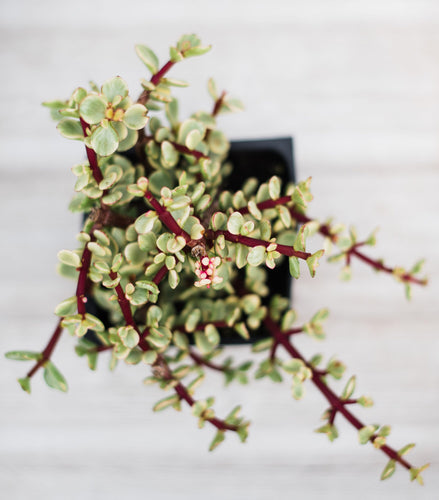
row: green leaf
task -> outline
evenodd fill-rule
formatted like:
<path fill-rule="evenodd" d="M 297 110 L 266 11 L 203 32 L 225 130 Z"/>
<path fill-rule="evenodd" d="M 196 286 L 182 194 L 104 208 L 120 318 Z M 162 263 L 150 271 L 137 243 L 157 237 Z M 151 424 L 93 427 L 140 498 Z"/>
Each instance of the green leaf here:
<path fill-rule="evenodd" d="M 205 332 L 197 331 L 194 333 L 195 343 L 196 345 L 202 354 L 208 354 L 217 346 L 209 340 Z"/>
<path fill-rule="evenodd" d="M 89 95 L 82 101 L 79 108 L 80 116 L 87 124 L 92 125 L 99 123 L 104 120 L 107 107 L 107 101 L 103 97 L 95 95 Z"/>
<path fill-rule="evenodd" d="M 106 98 L 110 104 L 114 100 L 116 96 L 120 96 L 124 99 L 128 94 L 128 87 L 125 81 L 121 77 L 117 76 L 106 81 L 102 86 L 101 90 Z"/>
<path fill-rule="evenodd" d="M 140 44 L 135 46 L 136 53 L 141 60 L 146 66 L 153 75 L 158 72 L 159 62 L 158 58 L 154 52 L 148 47 Z"/>
<path fill-rule="evenodd" d="M 227 227 L 229 232 L 236 235 L 239 235 L 240 233 L 241 228 L 244 223 L 244 219 L 241 213 L 237 212 L 233 212 L 229 218 L 227 222 Z"/>
<path fill-rule="evenodd" d="M 352 376 L 348 381 L 341 395 L 341 400 L 345 400 L 349 399 L 352 395 L 355 389 L 356 381 L 356 377 Z"/>
<path fill-rule="evenodd" d="M 128 263 L 136 265 L 141 264 L 145 262 L 147 258 L 147 253 L 142 250 L 137 242 L 132 242 L 127 244 L 125 248 L 124 254 L 126 259 Z"/>
<path fill-rule="evenodd" d="M 73 296 L 59 303 L 55 309 L 55 314 L 58 316 L 63 316 L 71 314 L 75 314 L 77 309 L 77 297 Z"/>
<path fill-rule="evenodd" d="M 191 239 L 196 240 L 201 239 L 203 236 L 205 231 L 204 227 L 200 224 L 198 223 L 196 223 L 191 226 L 190 233 Z"/>
<path fill-rule="evenodd" d="M 117 180 L 118 176 L 117 176 L 116 172 L 112 172 L 102 180 L 99 184 L 99 189 L 103 191 L 108 189 L 114 185 Z"/>
<path fill-rule="evenodd" d="M 109 156 L 117 150 L 119 143 L 119 138 L 117 133 L 111 125 L 112 124 L 107 124 L 107 126 L 98 126 L 92 133 L 90 138 L 90 142 L 91 146 L 95 152 L 101 156 Z"/>
<path fill-rule="evenodd" d="M 25 378 L 21 378 L 17 379 L 22 389 L 26 392 L 30 394 L 31 393 L 30 378 L 31 377 L 23 377 Z"/>
<path fill-rule="evenodd" d="M 218 99 L 219 95 L 217 88 L 217 86 L 213 78 L 209 78 L 208 83 L 208 91 L 213 100 L 215 101 Z"/>
<path fill-rule="evenodd" d="M 274 176 L 270 178 L 268 185 L 269 193 L 270 197 L 274 200 L 280 197 L 281 183 L 279 177 L 275 176 Z"/>
<path fill-rule="evenodd" d="M 362 406 L 365 407 L 369 407 L 373 406 L 373 400 L 369 397 L 365 396 L 361 396 L 361 397 L 357 399 L 357 403 Z"/>
<path fill-rule="evenodd" d="M 392 476 L 396 469 L 396 461 L 393 459 L 391 459 L 387 464 L 384 469 L 380 477 L 381 480 L 384 480 Z"/>
<path fill-rule="evenodd" d="M 190 49 L 186 50 L 183 54 L 185 58 L 202 55 L 210 51 L 211 47 L 212 46 L 207 46 L 201 47 L 203 46 L 198 46 Z"/>
<path fill-rule="evenodd" d="M 303 397 L 305 392 L 303 386 L 303 384 L 298 382 L 299 383 L 294 383 L 292 387 L 292 395 L 294 399 L 299 400 Z"/>
<path fill-rule="evenodd" d="M 301 369 L 305 366 L 304 362 L 300 359 L 296 358 L 294 358 L 283 362 L 282 365 L 283 369 L 288 373 L 294 374 L 299 373 Z"/>
<path fill-rule="evenodd" d="M 309 257 L 308 257 L 306 261 L 310 272 L 311 277 L 315 277 L 316 269 L 318 267 L 319 263 L 319 259 L 323 256 L 324 252 L 323 248 L 313 254 Z"/>
<path fill-rule="evenodd" d="M 369 425 L 362 427 L 358 432 L 358 436 L 360 444 L 366 444 L 374 434 L 378 428 L 380 426 L 376 425 Z"/>
<path fill-rule="evenodd" d="M 168 328 L 164 327 L 157 327 L 159 328 L 152 327 L 150 330 L 151 333 L 147 336 L 147 341 L 154 346 L 159 348 L 167 347 L 172 339 L 172 334 Z"/>
<path fill-rule="evenodd" d="M 165 140 L 161 144 L 161 157 L 162 163 L 165 168 L 171 168 L 175 166 L 178 162 L 179 158 L 179 153 L 170 142 Z"/>
<path fill-rule="evenodd" d="M 75 139 L 80 140 L 84 138 L 84 135 L 82 127 L 79 121 L 74 119 L 68 118 L 64 118 L 58 123 L 57 128 L 63 137 L 70 139 Z"/>
<path fill-rule="evenodd" d="M 219 155 L 224 155 L 229 151 L 230 144 L 226 137 L 224 133 L 218 130 L 211 130 L 211 131 L 208 137 L 208 145 L 212 153 Z"/>
<path fill-rule="evenodd" d="M 98 243 L 94 241 L 89 241 L 91 242 L 87 243 L 87 248 L 97 257 L 105 257 L 107 253 L 105 248 L 101 245 Z"/>
<path fill-rule="evenodd" d="M 68 250 L 62 250 L 57 254 L 59 261 L 68 266 L 71 266 L 77 268 L 81 266 L 81 260 L 78 254 L 72 251 Z"/>
<path fill-rule="evenodd" d="M 186 241 L 184 237 L 182 236 L 178 236 L 171 238 L 167 241 L 166 246 L 166 250 L 170 253 L 176 253 L 183 249 L 186 245 Z"/>
<path fill-rule="evenodd" d="M 131 326 L 126 326 L 118 329 L 118 334 L 121 339 L 124 346 L 130 349 L 132 349 L 138 345 L 140 338 L 138 332 Z"/>
<path fill-rule="evenodd" d="M 188 316 L 185 322 L 185 328 L 187 332 L 193 332 L 195 329 L 201 318 L 201 313 L 200 309 L 196 308 L 191 311 L 191 312 Z"/>
<path fill-rule="evenodd" d="M 135 224 L 135 228 L 138 234 L 144 234 L 148 233 L 153 230 L 154 223 L 158 220 L 158 216 L 155 211 L 151 210 L 142 215 L 136 219 Z"/>
<path fill-rule="evenodd" d="M 128 150 L 135 146 L 137 142 L 138 138 L 138 132 L 135 130 L 129 129 L 127 130 L 128 134 L 125 138 L 119 142 L 118 150 L 119 152 L 123 152 Z"/>
<path fill-rule="evenodd" d="M 157 352 L 153 350 L 149 350 L 149 351 L 144 352 L 142 356 L 142 361 L 147 364 L 153 364 L 157 359 Z"/>
<path fill-rule="evenodd" d="M 258 266 L 264 262 L 266 254 L 266 250 L 265 247 L 260 245 L 261 246 L 252 247 L 249 252 L 247 256 L 247 262 L 252 266 Z"/>
<path fill-rule="evenodd" d="M 270 349 L 273 343 L 273 339 L 272 337 L 268 337 L 268 338 L 260 340 L 253 344 L 252 349 L 252 353 L 257 353 Z"/>
<path fill-rule="evenodd" d="M 297 279 L 300 275 L 300 271 L 299 260 L 297 257 L 292 256 L 290 257 L 289 258 L 289 268 L 291 276 Z"/>
<path fill-rule="evenodd" d="M 311 319 L 311 322 L 314 323 L 319 323 L 327 319 L 329 315 L 329 310 L 326 308 L 317 311 Z"/>
<path fill-rule="evenodd" d="M 225 432 L 220 430 L 219 429 L 216 433 L 214 438 L 211 443 L 209 447 L 209 451 L 213 451 L 220 443 L 224 441 L 225 437 Z"/>
<path fill-rule="evenodd" d="M 50 360 L 44 364 L 44 378 L 48 386 L 66 393 L 68 388 L 67 383 L 64 377 Z"/>
<path fill-rule="evenodd" d="M 281 327 L 281 331 L 286 331 L 290 329 L 296 320 L 297 319 L 297 315 L 295 311 L 296 310 L 290 309 L 285 312 L 285 313 L 282 318 Z"/>
<path fill-rule="evenodd" d="M 200 143 L 202 139 L 202 136 L 199 130 L 195 129 L 190 131 L 187 135 L 185 139 L 185 146 L 191 150 L 195 150 L 196 148 Z"/>
<path fill-rule="evenodd" d="M 398 450 L 397 454 L 400 456 L 402 456 L 408 453 L 411 449 L 415 447 L 415 444 L 413 443 L 411 443 Z"/>
<path fill-rule="evenodd" d="M 179 397 L 177 394 L 170 396 L 163 399 L 158 402 L 154 405 L 153 410 L 155 412 L 161 411 L 172 406 L 176 405 L 180 401 Z"/>
<path fill-rule="evenodd" d="M 173 342 L 175 346 L 184 351 L 186 351 L 187 350 L 189 346 L 189 342 L 187 337 L 184 333 L 177 331 L 175 331 L 173 337 Z"/>
<path fill-rule="evenodd" d="M 190 149 L 194 149 L 193 144 L 198 140 L 198 144 L 204 136 L 206 130 L 204 125 L 200 122 L 191 118 L 186 120 L 181 123 L 178 131 L 177 142 L 181 144 L 185 144 Z M 189 138 L 189 146 L 187 142 L 188 135 L 197 130 L 200 134 L 193 134 L 191 138 Z"/>
<path fill-rule="evenodd" d="M 207 338 L 210 343 L 216 346 L 219 344 L 220 340 L 220 336 L 218 331 L 216 327 L 212 324 L 207 324 L 204 330 Z"/>
<path fill-rule="evenodd" d="M 338 432 L 336 427 L 332 423 L 332 425 L 328 423 L 319 428 L 315 430 L 315 432 L 320 433 L 326 434 L 329 440 L 332 442 L 338 437 Z"/>
<path fill-rule="evenodd" d="M 144 128 L 149 119 L 147 115 L 147 109 L 143 104 L 137 103 L 128 108 L 125 112 L 123 118 L 123 122 L 129 129 L 138 130 Z"/>
<path fill-rule="evenodd" d="M 419 468 L 411 468 L 410 471 L 410 480 L 413 481 L 416 479 L 420 485 L 424 484 L 422 476 L 419 474 L 423 471 L 428 468 L 430 464 L 428 463 Z"/>
<path fill-rule="evenodd" d="M 7 359 L 23 361 L 34 360 L 40 360 L 41 358 L 41 354 L 40 352 L 28 351 L 10 351 L 4 354 Z"/>
<path fill-rule="evenodd" d="M 168 277 L 168 281 L 171 288 L 171 289 L 175 289 L 178 285 L 180 281 L 180 279 L 179 275 L 175 269 L 173 269 L 169 271 Z"/>

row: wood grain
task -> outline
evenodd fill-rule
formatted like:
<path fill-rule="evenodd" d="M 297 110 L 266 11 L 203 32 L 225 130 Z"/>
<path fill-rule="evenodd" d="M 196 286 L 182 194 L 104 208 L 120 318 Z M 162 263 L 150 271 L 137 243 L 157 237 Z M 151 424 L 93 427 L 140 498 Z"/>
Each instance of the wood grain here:
<path fill-rule="evenodd" d="M 48 390 L 37 376 L 31 397 L 21 392 L 14 379 L 25 372 L 26 366 L 4 360 L 0 365 L 0 486 L 4 499 L 107 499 L 144 497 L 162 499 L 257 499 L 295 496 L 312 499 L 434 499 L 439 485 L 439 391 L 438 288 L 439 88 L 439 5 L 435 0 L 345 1 L 237 1 L 209 2 L 166 0 L 156 3 L 127 0 L 65 3 L 52 0 L 20 0 L 0 5 L 0 62 L 3 70 L 0 82 L 0 196 L 3 262 L 0 289 L 0 352 L 18 348 L 41 349 L 57 320 L 51 313 L 58 302 L 73 293 L 73 285 L 55 275 L 56 253 L 62 248 L 73 248 L 79 220 L 65 210 L 74 185 L 70 167 L 84 156 L 81 145 L 60 138 L 39 102 L 64 96 L 93 77 L 98 83 L 118 73 L 135 89 L 140 77 L 147 76 L 132 49 L 135 43 L 151 44 L 165 61 L 167 48 L 182 32 L 196 32 L 214 46 L 210 55 L 181 64 L 172 75 L 196 83 L 183 93 L 182 115 L 210 106 L 204 82 L 213 75 L 219 85 L 245 101 L 247 112 L 222 118 L 221 127 L 234 139 L 294 135 L 299 178 L 313 177 L 313 215 L 356 224 L 362 236 L 379 225 L 378 247 L 371 253 L 392 263 L 409 266 L 419 257 L 426 257 L 431 284 L 425 289 L 415 289 L 413 302 L 405 302 L 402 288 L 389 277 L 376 275 L 359 262 L 354 265 L 354 280 L 346 285 L 338 281 L 338 267 L 322 265 L 315 280 L 305 278 L 294 285 L 294 302 L 303 321 L 323 305 L 331 308 L 327 339 L 322 345 L 302 339 L 299 345 L 305 353 L 337 354 L 358 377 L 358 391 L 373 395 L 376 407 L 359 413 L 367 421 L 394 425 L 390 441 L 397 447 L 412 441 L 418 443 L 410 458 L 416 463 L 433 462 L 423 489 L 409 483 L 407 474 L 400 469 L 388 483 L 378 481 L 386 459 L 369 446 L 361 447 L 352 429 L 340 422 L 341 439 L 332 444 L 314 433 L 326 404 L 310 385 L 304 401 L 292 401 L 288 382 L 274 386 L 264 381 L 223 390 L 221 379 L 213 374 L 210 388 L 201 388 L 200 395 L 217 394 L 218 413 L 223 415 L 238 402 L 253 422 L 248 443 L 242 446 L 233 435 L 213 454 L 206 452 L 213 430 L 198 431 L 190 412 L 153 414 L 150 407 L 162 394 L 140 384 L 146 373 L 139 367 L 120 367 L 115 374 L 107 371 L 105 358 L 94 374 L 73 354 L 73 340 L 66 336 L 55 355 L 70 385 L 68 396 Z M 246 348 L 226 352 L 245 360 Z"/>

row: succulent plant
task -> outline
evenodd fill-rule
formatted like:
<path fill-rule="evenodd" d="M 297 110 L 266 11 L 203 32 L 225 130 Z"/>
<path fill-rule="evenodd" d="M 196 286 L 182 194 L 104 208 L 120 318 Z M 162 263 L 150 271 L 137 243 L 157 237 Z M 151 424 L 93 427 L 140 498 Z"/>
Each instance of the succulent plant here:
<path fill-rule="evenodd" d="M 195 390 L 210 369 L 224 373 L 226 383 L 248 383 L 252 365 L 257 364 L 253 375 L 277 382 L 286 377 L 291 380 L 293 398 L 301 399 L 306 385 L 314 384 L 330 405 L 323 415 L 325 423 L 316 430 L 333 440 L 337 437 L 336 416 L 345 418 L 358 432 L 359 443 L 371 443 L 389 458 L 381 479 L 391 476 L 398 464 L 409 470 L 412 478 L 422 483 L 421 472 L 427 466 L 416 468 L 404 458 L 414 444 L 395 450 L 386 443 L 390 427 L 364 424 L 350 411 L 354 405 L 371 406 L 371 398 L 355 394 L 355 376 L 349 377 L 340 396 L 329 387 L 330 378 L 341 379 L 346 368 L 341 361 L 333 358 L 324 363 L 321 354 L 306 360 L 293 343 L 297 335 L 307 335 L 317 340 L 324 338 L 323 323 L 329 312 L 321 308 L 305 324 L 296 324 L 296 314 L 288 299 L 267 284 L 268 273 L 287 260 L 292 278 L 298 279 L 303 269 L 314 277 L 322 256 L 330 254 L 329 261 L 343 262 L 342 278 L 349 279 L 352 260 L 359 259 L 375 270 L 392 276 L 405 285 L 408 295 L 412 284 L 425 285 L 427 280 L 418 277 L 423 261 L 406 270 L 368 257 L 363 249 L 375 243 L 375 234 L 361 240 L 355 231 L 329 221 L 319 222 L 306 214 L 311 200 L 310 180 L 285 184 L 276 175 L 261 183 L 253 177 L 242 179 L 242 187 L 234 192 L 227 189 L 227 179 L 234 167 L 228 160 L 229 140 L 216 124 L 221 113 L 242 110 L 241 102 L 218 90 L 212 79 L 207 86 L 213 102 L 211 111 L 199 111 L 181 121 L 173 87 L 185 87 L 188 83 L 168 77 L 169 71 L 180 61 L 209 51 L 195 35 L 184 35 L 170 51 L 170 59 L 162 67 L 152 49 L 139 44 L 135 51 L 152 76 L 141 81 L 142 91 L 138 98 L 131 98 L 126 82 L 118 75 L 99 86 L 91 82 L 90 89 L 77 88 L 68 100 L 45 102 L 64 137 L 84 142 L 87 160 L 71 168 L 77 179 L 70 210 L 85 214 L 83 226 L 77 237 L 78 249 L 59 251 L 59 273 L 76 281 L 76 292 L 55 307 L 58 323 L 44 351 L 15 351 L 5 354 L 10 359 L 34 361 L 34 365 L 19 383 L 29 393 L 32 376 L 41 368 L 48 386 L 66 392 L 68 383 L 53 362 L 53 353 L 64 329 L 77 340 L 76 351 L 95 371 L 101 352 L 111 351 L 111 370 L 120 360 L 130 364 L 144 363 L 150 372 L 144 384 L 156 384 L 171 394 L 155 404 L 155 412 L 188 404 L 200 427 L 207 423 L 217 429 L 209 449 L 214 449 L 231 432 L 246 441 L 249 422 L 241 416 L 239 406 L 221 419 L 213 410 L 214 398 L 195 399 Z M 262 362 L 259 354 L 240 364 L 221 356 L 221 335 L 225 330 L 250 342 L 256 330 L 265 337 L 250 346 L 253 353 L 267 352 Z M 322 249 L 312 253 L 307 250 L 307 239 L 316 235 L 323 237 Z M 106 311 L 106 320 L 90 312 L 91 301 Z"/>

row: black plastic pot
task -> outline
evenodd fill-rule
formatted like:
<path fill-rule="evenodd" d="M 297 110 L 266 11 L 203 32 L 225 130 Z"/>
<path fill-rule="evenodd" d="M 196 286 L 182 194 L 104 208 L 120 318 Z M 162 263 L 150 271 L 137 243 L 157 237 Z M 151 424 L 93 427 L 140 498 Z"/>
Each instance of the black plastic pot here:
<path fill-rule="evenodd" d="M 251 177 L 256 177 L 260 183 L 266 182 L 274 175 L 280 177 L 284 184 L 295 181 L 295 174 L 293 148 L 293 140 L 291 137 L 256 140 L 232 141 L 228 159 L 233 165 L 233 170 L 224 189 L 235 191 L 240 189 L 245 179 Z M 288 259 L 284 259 L 283 263 L 268 272 L 267 285 L 273 294 L 280 294 L 285 297 L 291 297 L 291 289 L 292 281 L 289 271 Z M 253 343 L 269 335 L 262 324 L 258 330 L 252 330 L 250 340 L 245 340 L 232 329 L 221 329 L 221 345 L 232 345 Z M 107 312 L 96 304 L 90 297 L 86 305 L 87 311 L 101 319 L 107 327 L 109 325 Z M 132 161 L 136 161 L 135 154 L 133 150 L 124 154 Z M 87 334 L 88 339 L 96 341 L 96 336 Z M 266 297 L 264 304 L 268 303 L 271 297 Z"/>
<path fill-rule="evenodd" d="M 224 187 L 232 192 L 240 189 L 245 179 L 251 177 L 256 177 L 260 183 L 268 181 L 274 174 L 282 179 L 284 185 L 289 182 L 295 182 L 295 172 L 293 146 L 293 140 L 290 136 L 282 138 L 236 141 L 232 141 L 228 158 L 234 166 L 232 173 L 228 179 L 228 184 Z M 267 284 L 272 294 L 280 294 L 291 299 L 291 290 L 292 280 L 289 270 L 288 260 L 284 259 L 283 263 L 268 272 Z M 232 329 L 224 329 L 220 332 L 222 345 L 232 345 L 253 343 L 268 336 L 268 333 L 262 324 L 258 330 L 252 330 L 250 340 L 245 340 Z M 267 305 L 270 298 L 269 296 L 262 302 Z"/>

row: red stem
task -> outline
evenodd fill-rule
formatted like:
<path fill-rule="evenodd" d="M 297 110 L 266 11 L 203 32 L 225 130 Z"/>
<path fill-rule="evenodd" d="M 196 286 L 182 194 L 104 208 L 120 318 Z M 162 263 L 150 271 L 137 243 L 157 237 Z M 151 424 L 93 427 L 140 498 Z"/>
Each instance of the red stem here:
<path fill-rule="evenodd" d="M 281 333 L 284 335 L 287 336 L 295 335 L 296 334 L 303 333 L 303 328 L 301 327 L 297 327 L 299 328 L 294 328 Z"/>
<path fill-rule="evenodd" d="M 81 259 L 81 267 L 79 271 L 79 274 L 76 291 L 77 305 L 78 314 L 81 314 L 83 318 L 86 313 L 86 292 L 88 280 L 88 272 L 90 267 L 91 259 L 91 252 L 86 245 L 83 251 Z M 89 241 L 93 241 L 93 238 Z"/>
<path fill-rule="evenodd" d="M 350 262 L 350 256 L 353 255 L 378 271 L 382 271 L 393 275 L 394 269 L 385 265 L 378 260 L 372 259 L 356 249 L 364 243 L 360 243 L 353 246 L 347 253 L 348 265 Z M 261 210 L 274 207 L 278 205 L 285 204 L 291 201 L 291 196 L 285 196 L 274 200 L 268 200 L 258 203 L 257 207 Z M 294 207 L 290 207 L 289 210 L 293 218 L 298 222 L 303 224 L 311 221 L 312 219 L 300 212 L 294 209 Z M 335 234 L 331 234 L 331 225 L 324 224 L 319 227 L 319 233 L 326 237 L 330 238 L 332 242 L 336 243 L 338 236 Z M 417 278 L 409 273 L 406 273 L 399 277 L 404 282 L 408 282 L 420 285 L 426 285 L 426 280 Z M 244 207 L 238 210 L 241 214 L 245 214 L 249 213 L 248 207 Z"/>
<path fill-rule="evenodd" d="M 157 86 L 160 82 L 164 75 L 173 67 L 175 63 L 168 61 L 158 72 L 151 77 L 150 81 L 153 85 Z M 145 89 L 138 98 L 137 103 L 141 103 L 141 104 L 145 105 L 149 99 L 152 90 Z"/>
<path fill-rule="evenodd" d="M 314 384 L 327 400 L 335 413 L 340 412 L 350 424 L 358 430 L 363 428 L 364 424 L 345 407 L 345 402 L 340 399 L 326 384 L 322 376 L 313 366 L 309 364 L 295 347 L 291 343 L 288 339 L 280 330 L 279 326 L 269 317 L 264 319 L 264 323 L 273 336 L 287 351 L 293 358 L 301 359 L 312 372 L 313 375 L 311 380 Z M 414 467 L 404 459 L 393 449 L 387 445 L 383 445 L 380 449 L 390 458 L 398 462 L 409 470 Z M 369 439 L 372 443 L 377 436 L 372 435 Z"/>
<path fill-rule="evenodd" d="M 188 392 L 186 388 L 179 382 L 174 388 L 174 389 L 181 399 L 185 400 L 192 407 L 196 402 Z M 228 424 L 225 422 L 215 417 L 205 419 L 217 428 L 217 429 L 222 430 L 230 430 L 235 431 L 239 428 L 235 425 Z"/>
<path fill-rule="evenodd" d="M 168 271 L 168 268 L 165 266 L 167 265 L 163 265 L 154 277 L 152 281 L 157 285 L 158 285 L 161 281 L 166 275 Z"/>
<path fill-rule="evenodd" d="M 142 335 L 132 315 L 129 301 L 126 298 L 122 287 L 119 283 L 115 288 L 118 299 L 118 301 L 126 323 L 134 328 L 141 337 Z M 184 386 L 179 382 L 174 388 L 179 397 L 187 402 L 191 406 L 195 405 L 195 401 Z M 227 424 L 223 421 L 215 417 L 214 418 L 205 419 L 220 430 L 237 430 L 237 426 Z M 169 367 L 163 357 L 160 354 L 158 360 L 165 370 L 165 378 L 168 380 L 175 380 Z M 149 344 L 142 338 L 138 345 L 144 352 L 150 350 Z M 110 274 L 111 279 L 117 279 L 117 273 L 112 271 Z"/>
<path fill-rule="evenodd" d="M 96 152 L 92 149 L 86 146 L 86 152 L 90 167 L 92 171 L 93 176 L 98 184 L 103 180 L 103 176 L 98 164 L 97 156 Z M 80 122 L 83 130 L 84 136 L 87 137 L 87 128 L 89 128 L 89 124 L 85 122 L 81 117 Z"/>
<path fill-rule="evenodd" d="M 160 219 L 167 228 L 177 236 L 183 236 L 187 243 L 193 241 L 188 233 L 181 228 L 171 214 L 167 210 L 165 207 L 163 207 L 149 191 L 146 190 L 145 197 L 149 202 L 157 213 Z"/>
<path fill-rule="evenodd" d="M 41 358 L 28 373 L 27 377 L 31 378 L 37 371 L 43 365 L 49 360 L 52 353 L 57 344 L 63 330 L 61 323 L 63 318 L 60 318 L 55 330 L 45 348 L 42 352 L 42 356 Z"/>
<path fill-rule="evenodd" d="M 372 267 L 378 271 L 382 271 L 393 275 L 393 269 L 385 265 L 381 262 L 379 260 L 375 260 L 368 257 L 354 247 L 352 247 L 348 252 L 349 255 L 353 255 L 364 262 L 368 264 Z M 409 282 L 421 285 L 425 285 L 427 281 L 417 278 L 409 273 L 405 273 L 398 278 L 405 282 Z"/>
<path fill-rule="evenodd" d="M 161 82 L 160 81 L 169 70 L 173 67 L 175 63 L 169 60 L 157 73 L 152 76 L 151 80 L 150 80 L 152 84 L 157 85 Z"/>
<path fill-rule="evenodd" d="M 214 370 L 222 372 L 226 372 L 229 368 L 219 365 L 218 365 L 207 360 L 194 351 L 193 350 L 189 350 L 189 354 L 192 359 L 194 360 L 197 365 L 203 365 L 208 367 Z"/>
<path fill-rule="evenodd" d="M 125 320 L 126 324 L 132 327 L 136 330 L 139 335 L 142 335 L 138 328 L 136 324 L 132 315 L 130 302 L 126 299 L 125 294 L 120 283 L 115 287 L 116 295 L 117 293 L 118 302 Z M 112 270 L 109 275 L 112 280 L 118 279 L 118 274 Z"/>
<path fill-rule="evenodd" d="M 261 210 L 267 209 L 269 208 L 273 208 L 278 205 L 282 205 L 286 204 L 291 201 L 291 196 L 285 196 L 274 200 L 270 199 L 264 201 L 257 204 L 257 207 Z M 250 212 L 247 206 L 245 206 L 236 211 L 240 212 L 242 214 L 246 214 Z"/>
<path fill-rule="evenodd" d="M 187 147 L 183 145 L 177 143 L 173 141 L 169 141 L 173 146 L 175 149 L 181 153 L 193 156 L 198 160 L 203 158 L 208 159 L 209 157 L 199 151 L 190 149 Z"/>
<path fill-rule="evenodd" d="M 215 102 L 214 107 L 212 112 L 212 116 L 214 117 L 219 113 L 223 102 L 227 92 L 223 91 L 220 96 Z"/>
<path fill-rule="evenodd" d="M 226 230 L 208 230 L 205 235 L 210 239 L 216 239 L 220 234 L 224 235 L 225 239 L 232 242 L 239 243 L 249 247 L 263 246 L 266 248 L 273 243 L 262 240 L 246 236 L 238 235 L 233 234 Z M 289 256 L 294 256 L 301 259 L 305 260 L 312 255 L 310 253 L 301 251 L 297 251 L 291 246 L 276 244 L 276 251 L 284 255 Z"/>

